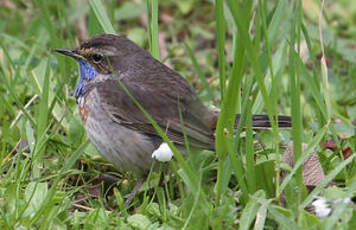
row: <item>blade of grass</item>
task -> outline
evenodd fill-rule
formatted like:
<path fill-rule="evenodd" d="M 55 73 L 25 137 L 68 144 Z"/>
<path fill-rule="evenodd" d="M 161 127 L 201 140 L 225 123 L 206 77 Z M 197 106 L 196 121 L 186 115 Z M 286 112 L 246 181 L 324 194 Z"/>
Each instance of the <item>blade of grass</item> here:
<path fill-rule="evenodd" d="M 278 133 L 278 129 L 273 108 L 266 88 L 264 84 L 263 75 L 260 62 L 258 56 L 258 50 L 260 46 L 259 41 L 259 36 L 255 35 L 257 39 L 253 45 L 248 30 L 249 29 L 246 23 L 241 23 L 246 21 L 245 16 L 246 18 L 246 9 L 241 6 L 233 1 L 229 1 L 229 5 L 232 10 L 235 22 L 238 26 L 240 36 L 244 46 L 250 52 L 246 52 L 247 58 L 251 64 L 253 70 L 255 74 L 259 89 L 263 97 L 266 107 L 268 116 L 271 122 L 275 142 L 279 144 Z M 278 184 L 276 187 L 277 193 L 278 195 Z M 260 30 L 257 30 L 256 33 L 258 32 Z M 257 17 L 257 22 L 259 20 Z"/>
<path fill-rule="evenodd" d="M 88 14 L 88 36 L 92 36 L 96 34 L 105 32 L 105 31 L 98 20 L 96 15 L 93 9 L 94 8 L 90 8 Z"/>
<path fill-rule="evenodd" d="M 228 6 L 232 14 L 234 21 L 238 29 L 238 34 L 234 35 L 235 41 L 234 60 L 231 79 L 227 87 L 222 105 L 222 109 L 218 120 L 216 134 L 216 149 L 219 157 L 218 170 L 216 201 L 219 205 L 219 199 L 225 188 L 222 187 L 222 180 L 224 161 L 226 152 L 229 154 L 235 174 L 238 180 L 242 192 L 241 199 L 243 203 L 248 201 L 248 188 L 245 181 L 245 175 L 242 162 L 236 155 L 234 148 L 234 144 L 231 137 L 235 121 L 235 115 L 237 111 L 240 111 L 240 102 L 239 98 L 245 62 L 245 56 L 249 56 L 248 53 L 253 51 L 251 44 L 246 42 L 249 38 L 248 28 L 252 6 L 252 1 L 247 1 L 242 12 L 239 9 L 239 5 L 236 1 L 228 0 Z M 243 25 L 239 21 L 239 20 L 245 21 Z"/>
<path fill-rule="evenodd" d="M 325 0 L 322 0 L 321 7 L 320 7 L 318 28 L 319 30 L 319 37 L 321 52 L 321 58 L 320 62 L 321 69 L 322 83 L 323 83 L 321 88 L 323 93 L 326 108 L 327 123 L 329 124 L 330 123 L 330 130 L 332 134 L 336 144 L 339 150 L 338 152 L 340 157 L 342 158 L 344 157 L 342 152 L 340 143 L 334 124 L 329 121 L 331 121 L 332 108 L 332 104 L 329 86 L 328 75 L 328 70 L 326 62 L 324 44 L 323 34 L 322 29 L 323 13 L 325 2 Z M 347 170 L 344 170 L 344 173 L 347 174 Z"/>
<path fill-rule="evenodd" d="M 267 209 L 266 205 L 261 205 L 256 215 L 256 218 L 254 226 L 254 230 L 263 230 L 264 228 L 267 217 Z"/>
<path fill-rule="evenodd" d="M 260 230 L 265 229 L 265 223 L 267 215 L 267 209 L 268 207 L 272 202 L 274 200 L 270 199 L 266 199 L 266 194 L 262 189 L 263 193 L 263 194 L 259 196 L 253 195 L 250 197 L 254 200 L 260 204 L 259 210 L 257 211 L 255 220 L 254 229 L 256 230 Z M 256 193 L 256 195 L 258 191 L 259 192 L 258 190 Z"/>
<path fill-rule="evenodd" d="M 102 1 L 98 0 L 89 0 L 89 4 L 91 8 L 94 12 L 96 16 L 96 17 L 103 29 L 105 33 L 116 34 L 116 33 L 109 19 L 108 15 L 107 15 L 103 4 Z"/>
<path fill-rule="evenodd" d="M 216 151 L 218 155 L 219 159 L 218 166 L 218 174 L 216 192 L 216 201 L 219 205 L 221 195 L 224 191 L 224 188 L 222 188 L 222 178 L 224 167 L 224 161 L 226 157 L 226 153 L 229 153 L 231 159 L 234 167 L 236 176 L 238 177 L 239 183 L 242 189 L 242 195 L 244 200 L 247 201 L 247 193 L 248 195 L 247 187 L 244 182 L 243 169 L 241 161 L 237 160 L 234 149 L 232 140 L 230 140 L 233 133 L 233 129 L 235 122 L 235 118 L 237 110 L 238 98 L 239 89 L 241 85 L 243 74 L 244 64 L 244 59 L 245 47 L 239 42 L 235 51 L 235 56 L 232 73 L 229 83 L 225 92 L 224 100 L 222 102 L 222 106 L 220 114 L 218 119 L 216 133 Z"/>
<path fill-rule="evenodd" d="M 204 89 L 207 90 L 207 91 L 209 98 L 210 101 L 214 101 L 214 95 L 212 90 L 209 84 L 206 79 L 202 70 L 191 48 L 188 44 L 189 43 L 185 43 L 185 46 L 189 56 L 190 56 L 193 66 L 202 83 L 203 83 Z"/>
<path fill-rule="evenodd" d="M 53 202 L 52 200 L 58 188 L 57 187 L 63 175 L 66 171 L 72 167 L 79 158 L 82 153 L 88 145 L 90 140 L 86 140 L 88 141 L 82 143 L 76 151 L 72 154 L 71 155 L 65 163 L 64 165 L 58 173 L 58 175 L 52 184 L 50 189 L 47 194 L 45 200 L 44 198 L 43 204 L 38 211 L 33 217 L 32 219 L 27 222 L 27 226 L 33 226 L 41 217 L 46 210 L 48 203 Z"/>
<path fill-rule="evenodd" d="M 152 27 L 152 56 L 158 60 L 160 60 L 159 43 L 159 39 L 158 20 L 158 0 L 151 0 L 152 8 L 152 21 L 151 19 Z"/>
<path fill-rule="evenodd" d="M 261 204 L 255 199 L 258 198 L 265 199 L 265 194 L 263 190 L 260 190 L 253 194 L 253 199 L 250 199 L 244 208 L 241 215 L 240 220 L 239 229 L 242 230 L 246 230 L 250 229 L 250 226 L 255 218 L 256 218 L 256 215 L 261 206 Z"/>
<path fill-rule="evenodd" d="M 216 3 L 215 14 L 216 12 L 216 20 L 217 40 L 218 64 L 219 72 L 220 84 L 221 100 L 223 100 L 224 93 L 226 84 L 225 67 L 225 37 L 226 31 L 225 33 L 226 28 L 224 14 L 224 1 L 222 0 L 217 0 Z"/>
<path fill-rule="evenodd" d="M 265 48 L 267 56 L 271 79 L 272 86 L 271 87 L 271 104 L 274 116 L 278 116 L 277 108 L 278 108 L 277 102 L 278 98 L 279 82 L 276 78 L 274 73 L 274 69 L 272 59 L 272 50 L 271 52 L 272 47 L 269 41 L 269 36 L 267 26 L 267 18 L 265 10 L 266 10 L 266 5 L 263 5 L 264 1 L 259 0 L 259 18 L 261 18 L 261 25 L 265 40 Z M 273 130 L 274 143 L 275 151 L 275 176 L 276 194 L 277 200 L 279 199 L 278 194 L 279 194 L 280 176 L 280 171 L 281 157 L 279 147 L 279 130 L 277 124 Z"/>
<path fill-rule="evenodd" d="M 278 209 L 278 207 L 272 205 L 268 206 L 269 215 L 282 227 L 281 229 L 300 230 L 301 228 L 292 220 L 294 219 L 290 217 L 285 215 L 281 212 Z"/>
<path fill-rule="evenodd" d="M 255 162 L 255 157 L 253 140 L 252 121 L 251 106 L 249 103 L 248 107 L 247 112 L 246 141 L 246 178 L 249 191 L 249 193 L 255 193 L 256 191 L 256 186 L 257 180 L 256 182 Z"/>
<path fill-rule="evenodd" d="M 1 71 L 0 74 L 3 84 L 1 85 L 5 86 L 5 89 L 7 89 L 10 95 L 15 102 L 18 107 L 20 107 L 21 110 L 26 118 L 30 121 L 31 125 L 36 126 L 36 122 L 35 121 L 31 115 L 25 108 L 23 104 L 20 100 L 14 88 L 11 84 L 11 80 L 12 76 L 15 78 L 19 77 L 20 71 L 16 71 L 16 72 L 12 74 L 11 72 L 5 71 Z M 3 53 L 6 55 L 3 55 L 7 58 L 5 60 L 9 61 L 10 63 L 14 63 L 13 62 L 10 56 L 5 48 L 1 43 L 0 45 L 1 46 Z"/>
<path fill-rule="evenodd" d="M 301 107 L 300 71 L 299 65 L 296 64 L 296 60 L 300 53 L 300 41 L 301 9 L 301 5 L 300 1 L 296 1 L 295 4 L 296 11 L 295 16 L 292 21 L 292 27 L 290 40 L 290 44 L 289 69 L 289 77 L 291 97 L 292 113 L 292 131 L 293 145 L 294 163 L 301 157 L 302 153 L 302 132 L 303 128 L 302 124 Z M 297 187 L 298 195 L 298 204 L 302 201 L 304 195 L 305 187 L 303 184 L 302 168 L 299 168 L 296 172 Z M 297 49 L 297 55 L 293 50 Z M 295 45 L 297 46 L 295 49 Z"/>
<path fill-rule="evenodd" d="M 353 181 L 351 185 L 347 187 L 347 190 L 345 195 L 343 199 L 339 202 L 331 215 L 325 222 L 326 229 L 324 230 L 331 230 L 335 228 L 337 223 L 342 217 L 346 208 L 348 207 L 347 203 L 350 202 L 351 199 L 355 193 L 356 189 L 356 178 L 354 175 Z"/>
<path fill-rule="evenodd" d="M 301 70 L 301 74 L 305 76 L 302 77 L 305 79 L 305 86 L 311 93 L 315 101 L 317 106 L 315 108 L 316 111 L 321 113 L 322 115 L 323 122 L 321 124 L 325 125 L 327 120 L 327 116 L 326 107 L 325 103 L 319 89 L 320 88 L 319 83 L 315 83 L 315 81 L 311 81 L 313 78 L 306 67 L 302 62 L 302 61 L 299 56 L 295 54 L 295 57 L 298 65 Z"/>
<path fill-rule="evenodd" d="M 254 105 L 257 91 L 256 89 L 252 94 L 252 101 L 250 101 L 251 90 L 252 90 L 254 82 L 253 81 L 253 77 L 248 75 L 244 85 L 244 93 L 242 99 L 242 108 L 239 121 L 239 124 L 236 131 L 234 143 L 234 149 L 239 150 L 240 148 L 240 144 L 241 140 L 240 136 L 246 123 L 247 119 L 248 111 L 248 107 L 250 107 Z"/>
<path fill-rule="evenodd" d="M 44 73 L 43 83 L 42 88 L 42 93 L 40 96 L 40 103 L 37 109 L 37 113 L 36 118 L 37 116 L 36 138 L 36 142 L 37 142 L 45 135 L 46 129 L 48 125 L 49 111 L 48 112 L 49 96 L 49 62 L 47 62 L 45 67 L 46 69 Z M 34 177 L 39 177 L 40 175 L 40 171 L 43 159 L 42 160 L 43 155 L 43 151 L 35 151 L 36 155 L 34 156 L 33 169 L 33 173 Z"/>
<path fill-rule="evenodd" d="M 192 218 L 193 214 L 196 209 L 198 205 L 200 196 L 199 196 L 201 188 L 201 183 L 199 183 L 198 190 L 194 197 L 194 200 L 193 205 L 190 211 L 188 216 L 185 221 L 184 225 L 182 229 L 187 229 L 188 226 Z"/>
<path fill-rule="evenodd" d="M 151 19 L 150 14 L 151 10 L 150 9 L 150 0 L 145 0 L 145 4 L 146 8 L 145 12 L 146 14 L 147 26 L 148 39 L 149 45 L 149 49 L 151 52 L 152 54 L 152 36 Z"/>
<path fill-rule="evenodd" d="M 50 35 L 50 42 L 52 45 L 57 44 L 59 43 L 58 38 L 59 40 L 58 34 L 57 36 L 56 28 L 53 24 L 53 19 L 52 21 L 51 16 L 50 7 L 47 5 L 49 4 L 48 1 L 42 0 L 36 0 L 35 2 L 38 7 L 39 7 L 41 11 L 42 21 L 46 29 Z"/>
<path fill-rule="evenodd" d="M 322 89 L 326 106 L 326 110 L 328 118 L 328 120 L 330 119 L 331 109 L 331 102 L 329 90 L 328 76 L 328 72 L 326 63 L 324 46 L 323 42 L 322 23 L 322 12 L 324 8 L 324 6 L 325 0 L 322 0 L 319 15 L 319 36 L 321 52 L 321 74 L 323 83 L 322 85 Z"/>

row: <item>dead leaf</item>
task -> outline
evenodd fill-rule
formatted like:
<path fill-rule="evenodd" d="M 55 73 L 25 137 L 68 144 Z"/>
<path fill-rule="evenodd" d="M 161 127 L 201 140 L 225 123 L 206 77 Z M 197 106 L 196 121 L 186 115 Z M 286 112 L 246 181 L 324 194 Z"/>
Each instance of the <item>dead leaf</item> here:
<path fill-rule="evenodd" d="M 308 187 L 309 188 L 313 188 L 321 183 L 321 182 L 325 177 L 322 167 L 319 160 L 318 154 L 314 151 L 307 157 L 307 158 L 303 164 L 303 179 L 304 185 Z M 283 156 L 282 160 L 285 164 L 286 163 L 292 167 L 294 166 L 294 160 L 293 143 L 288 146 L 288 147 L 286 151 Z M 304 142 L 302 145 L 302 151 L 306 150 L 307 146 Z M 286 177 L 287 172 L 283 170 L 282 175 L 282 182 L 285 175 Z"/>

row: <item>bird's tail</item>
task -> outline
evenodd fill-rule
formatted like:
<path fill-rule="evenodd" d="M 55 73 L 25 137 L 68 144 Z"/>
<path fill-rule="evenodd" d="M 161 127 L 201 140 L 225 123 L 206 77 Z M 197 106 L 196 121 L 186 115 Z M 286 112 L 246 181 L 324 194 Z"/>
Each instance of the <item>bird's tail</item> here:
<path fill-rule="evenodd" d="M 271 127 L 271 123 L 269 119 L 268 115 L 253 115 L 252 118 L 252 125 L 253 129 L 260 129 L 269 128 Z M 288 128 L 292 127 L 291 118 L 292 117 L 288 116 L 279 115 L 277 118 L 277 123 L 279 128 Z M 240 120 L 240 114 L 236 115 L 236 119 L 235 124 L 237 128 Z"/>

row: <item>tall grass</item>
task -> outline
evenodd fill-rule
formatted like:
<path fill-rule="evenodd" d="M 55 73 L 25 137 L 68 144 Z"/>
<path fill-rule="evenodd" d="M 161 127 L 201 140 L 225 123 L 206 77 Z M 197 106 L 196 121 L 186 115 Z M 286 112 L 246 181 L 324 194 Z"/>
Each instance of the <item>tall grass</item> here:
<path fill-rule="evenodd" d="M 350 198 L 355 195 L 355 152 L 345 159 L 342 150 L 346 143 L 354 146 L 356 140 L 352 137 L 338 142 L 339 127 L 332 120 L 340 115 L 333 110 L 337 102 L 333 98 L 329 73 L 330 69 L 326 64 L 327 49 L 324 45 L 321 6 L 320 10 L 319 35 L 316 40 L 304 15 L 301 0 L 290 2 L 281 0 L 276 2 L 244 0 L 216 0 L 210 7 L 214 8 L 215 16 L 217 63 L 216 69 L 217 87 L 211 81 L 207 81 L 204 67 L 193 44 L 182 45 L 186 51 L 186 55 L 202 84 L 202 91 L 210 101 L 221 101 L 221 110 L 216 131 L 216 153 L 188 149 L 188 155 L 183 157 L 156 123 L 127 90 L 127 92 L 147 116 L 158 132 L 174 151 L 175 160 L 169 163 L 170 169 L 161 176 L 153 171 L 128 210 L 123 205 L 125 196 L 135 183 L 136 177 L 118 174 L 104 161 L 98 159 L 98 155 L 85 136 L 72 93 L 78 76 L 74 63 L 61 57 L 54 57 L 49 50 L 56 48 L 70 48 L 76 45 L 76 34 L 72 24 L 83 14 L 89 14 L 88 33 L 117 33 L 120 29 L 115 21 L 115 9 L 111 9 L 109 18 L 106 1 L 90 0 L 78 8 L 74 1 L 66 5 L 60 1 L 33 0 L 28 6 L 35 12 L 40 11 L 40 16 L 32 16 L 23 26 L 7 19 L 0 29 L 0 90 L 4 96 L 0 98 L 1 147 L 0 156 L 2 174 L 0 178 L 0 228 L 72 229 L 156 229 L 160 228 L 181 229 L 304 229 L 311 228 L 318 229 L 345 228 L 351 226 L 354 211 L 350 205 L 337 204 L 333 213 L 322 221 L 304 210 L 316 196 L 325 194 L 325 186 L 337 178 L 345 188 L 334 188 L 331 192 L 340 199 Z M 148 45 L 153 56 L 160 61 L 159 33 L 160 9 L 167 7 L 163 1 L 146 0 L 142 3 L 146 16 Z M 309 194 L 305 188 L 302 172 L 303 161 L 317 149 L 326 173 L 325 179 Z M 105 173 L 120 176 L 112 192 L 101 183 L 102 193 L 95 198 L 93 194 L 92 178 Z M 266 112 L 272 122 L 272 130 L 256 133 L 252 129 L 251 116 Z M 276 126 L 276 114 L 292 115 L 291 137 Z M 293 140 L 294 166 L 288 167 L 281 162 L 285 138 L 289 144 Z M 307 96 L 312 100 L 315 125 L 314 129 L 304 121 Z M 335 138 L 338 150 L 334 153 L 324 153 L 319 146 L 326 138 Z M 307 66 L 301 57 L 301 45 L 305 42 L 312 61 L 311 66 Z M 3 29 L 5 24 L 21 28 L 22 32 L 12 32 L 11 28 Z M 236 113 L 242 113 L 238 129 L 234 128 Z M 288 175 L 282 180 L 280 174 L 282 169 L 289 170 Z M 266 146 L 263 150 L 255 144 L 258 139 Z M 322 51 L 321 64 L 317 58 L 319 46 Z M 302 143 L 307 143 L 307 148 L 302 152 Z M 115 1 L 111 1 L 110 7 L 115 7 Z M 13 122 L 21 111 L 19 118 Z M 125 91 L 125 86 L 119 83 Z M 15 11 L 11 16 L 16 17 Z"/>

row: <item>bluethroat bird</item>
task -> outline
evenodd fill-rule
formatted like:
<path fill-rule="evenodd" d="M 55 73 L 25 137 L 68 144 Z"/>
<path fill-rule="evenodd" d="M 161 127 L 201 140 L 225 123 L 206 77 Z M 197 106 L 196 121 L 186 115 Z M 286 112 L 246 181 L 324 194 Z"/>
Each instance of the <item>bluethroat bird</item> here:
<path fill-rule="evenodd" d="M 152 57 L 148 52 L 125 37 L 109 34 L 101 34 L 93 37 L 74 49 L 56 49 L 60 53 L 72 57 L 80 64 L 80 79 L 75 91 L 76 100 L 79 107 L 81 118 L 90 140 L 100 153 L 110 162 L 120 169 L 142 172 L 147 172 L 151 167 L 153 160 L 151 154 L 161 146 L 163 141 L 144 114 L 118 83 L 118 78 L 128 90 L 166 133 L 169 139 L 178 146 L 184 147 L 184 131 L 188 138 L 190 146 L 200 149 L 215 150 L 215 131 L 218 113 L 207 109 L 187 81 L 178 73 Z M 253 115 L 253 128 L 263 128 L 271 126 L 267 115 Z M 278 127 L 291 127 L 291 119 L 287 116 L 278 116 Z M 180 114 L 182 115 L 185 127 L 183 132 Z M 240 116 L 236 115 L 236 127 L 238 124 Z"/>

